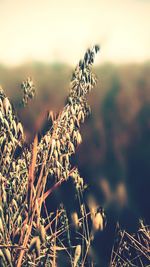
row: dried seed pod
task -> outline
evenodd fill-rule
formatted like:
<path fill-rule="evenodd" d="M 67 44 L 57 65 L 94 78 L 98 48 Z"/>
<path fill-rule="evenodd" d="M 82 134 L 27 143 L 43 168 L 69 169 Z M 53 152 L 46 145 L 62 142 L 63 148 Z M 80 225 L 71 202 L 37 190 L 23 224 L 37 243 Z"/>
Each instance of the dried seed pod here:
<path fill-rule="evenodd" d="M 54 139 L 52 139 L 51 146 L 50 159 L 52 155 L 56 144 L 56 140 Z"/>
<path fill-rule="evenodd" d="M 18 225 L 19 227 L 22 223 L 22 218 L 20 214 L 19 213 L 17 220 Z"/>
<path fill-rule="evenodd" d="M 96 214 L 96 215 L 92 217 L 92 224 L 93 222 L 92 226 L 95 233 L 97 231 L 100 230 L 100 231 L 103 230 L 103 218 L 100 212 L 99 212 L 97 213 Z"/>
<path fill-rule="evenodd" d="M 82 178 L 79 176 L 77 176 L 76 183 L 76 187 L 82 189 L 83 189 L 84 183 L 83 178 Z"/>
<path fill-rule="evenodd" d="M 77 267 L 78 266 L 78 262 L 80 258 L 81 254 L 81 245 L 80 244 L 76 246 L 74 257 L 73 267 Z"/>
<path fill-rule="evenodd" d="M 92 74 L 91 81 L 91 85 L 94 86 L 95 86 L 96 82 L 95 76 L 93 75 Z"/>
<path fill-rule="evenodd" d="M 3 103 L 1 97 L 0 100 L 0 110 L 2 113 L 3 114 L 4 114 Z"/>
<path fill-rule="evenodd" d="M 94 47 L 95 49 L 96 54 L 100 49 L 99 45 L 95 45 Z"/>
<path fill-rule="evenodd" d="M 1 187 L 2 192 L 2 196 L 3 204 L 6 204 L 7 202 L 7 196 L 6 191 L 4 186 L 4 182 Z"/>
<path fill-rule="evenodd" d="M 5 97 L 3 101 L 3 105 L 4 111 L 7 117 L 9 110 L 11 110 L 11 105 L 7 97 Z"/>
<path fill-rule="evenodd" d="M 29 77 L 25 80 L 27 81 L 22 82 L 21 87 L 22 88 L 24 93 L 22 103 L 23 101 L 23 103 L 25 106 L 28 102 L 29 98 L 32 99 L 34 97 L 35 93 L 35 87 L 33 82 L 31 78 Z"/>
<path fill-rule="evenodd" d="M 4 117 L 3 122 L 5 127 L 8 132 L 9 130 L 9 123 L 8 122 Z"/>
<path fill-rule="evenodd" d="M 59 179 L 60 176 L 60 172 L 61 174 L 60 169 L 60 168 L 57 167 L 56 170 L 56 174 Z"/>
<path fill-rule="evenodd" d="M 72 115 L 75 115 L 75 110 L 73 106 L 71 106 L 70 111 Z"/>
<path fill-rule="evenodd" d="M 13 133 L 11 131 L 9 134 L 9 138 L 11 143 L 9 143 L 10 145 L 11 151 L 14 146 L 14 144 L 18 143 L 17 142 L 15 138 Z"/>
<path fill-rule="evenodd" d="M 69 164 L 69 155 L 67 153 L 65 156 L 65 160 L 66 164 Z"/>
<path fill-rule="evenodd" d="M 59 154 L 60 148 L 60 141 L 58 139 L 56 142 L 56 146 Z"/>
<path fill-rule="evenodd" d="M 83 124 L 84 120 L 84 114 L 82 110 L 80 110 L 80 112 L 78 114 L 78 120 L 80 123 L 80 120 Z"/>
<path fill-rule="evenodd" d="M 70 136 L 68 132 L 65 133 L 65 138 L 68 140 L 70 140 Z"/>
<path fill-rule="evenodd" d="M 12 205 L 16 211 L 17 209 L 18 211 L 18 207 L 17 203 L 15 199 L 12 199 Z"/>
<path fill-rule="evenodd" d="M 73 143 L 71 142 L 69 142 L 68 146 L 70 153 L 74 153 L 75 152 L 75 148 Z"/>
<path fill-rule="evenodd" d="M 71 134 L 74 129 L 74 123 L 70 123 L 69 128 Z"/>
<path fill-rule="evenodd" d="M 4 217 L 3 216 L 3 209 L 1 205 L 0 206 L 0 218 Z"/>
<path fill-rule="evenodd" d="M 39 230 L 41 242 L 45 242 L 46 237 L 46 233 L 45 230 L 44 225 L 40 224 Z"/>
<path fill-rule="evenodd" d="M 76 103 L 74 106 L 75 112 L 78 112 L 79 107 Z"/>
<path fill-rule="evenodd" d="M 21 235 L 21 228 L 17 228 L 14 233 L 13 236 L 13 241 L 14 243 L 18 243 L 20 239 Z"/>
<path fill-rule="evenodd" d="M 58 153 L 56 149 L 55 148 L 54 153 L 55 160 L 58 160 Z"/>
<path fill-rule="evenodd" d="M 17 125 L 17 131 L 19 138 L 20 136 L 23 137 L 23 127 L 21 123 L 19 122 Z"/>
<path fill-rule="evenodd" d="M 73 100 L 72 97 L 68 97 L 68 102 L 71 106 L 73 104 Z"/>
<path fill-rule="evenodd" d="M 79 220 L 77 212 L 75 212 L 75 211 L 71 213 L 71 217 L 73 224 L 73 225 L 77 231 L 78 227 L 79 229 Z"/>
<path fill-rule="evenodd" d="M 44 141 L 46 145 L 48 145 L 50 140 L 50 136 L 49 135 L 45 135 L 43 138 L 43 143 Z"/>
<path fill-rule="evenodd" d="M 106 216 L 105 216 L 103 208 L 101 208 L 101 207 L 97 209 L 95 213 L 93 209 L 93 212 L 91 212 L 92 228 L 91 235 L 94 236 L 95 232 L 100 231 L 102 231 L 106 225 Z"/>
<path fill-rule="evenodd" d="M 11 254 L 8 248 L 4 248 L 3 251 L 3 253 L 5 257 L 6 261 L 9 265 L 11 267 L 13 267 L 11 256 Z"/>
<path fill-rule="evenodd" d="M 0 266 L 2 267 L 6 267 L 6 264 L 5 257 L 2 250 L 0 248 Z"/>
<path fill-rule="evenodd" d="M 68 107 L 64 117 L 64 121 L 68 121 L 69 114 L 68 110 L 69 112 L 69 107 Z"/>
<path fill-rule="evenodd" d="M 73 90 L 75 85 L 76 87 L 77 81 L 77 80 L 75 79 L 71 81 L 70 86 Z M 69 99 L 71 103 L 71 101 L 73 99 Z"/>
<path fill-rule="evenodd" d="M 70 119 L 70 122 L 69 123 L 74 125 L 74 120 L 72 116 Z"/>
<path fill-rule="evenodd" d="M 7 168 L 10 164 L 10 156 L 8 155 L 7 154 L 4 160 L 4 164 Z"/>
<path fill-rule="evenodd" d="M 72 136 L 74 141 L 77 137 L 77 131 L 73 130 Z"/>
<path fill-rule="evenodd" d="M 35 236 L 37 237 L 33 237 L 30 243 L 29 252 L 30 253 L 35 250 L 36 256 L 37 257 L 41 256 L 40 255 L 40 241 L 39 236 Z"/>
<path fill-rule="evenodd" d="M 82 140 L 82 139 L 81 135 L 79 131 L 77 131 L 76 136 L 77 141 L 78 145 L 81 144 Z"/>
<path fill-rule="evenodd" d="M 85 64 L 88 62 L 89 55 L 86 51 L 84 58 Z"/>
<path fill-rule="evenodd" d="M 3 225 L 2 218 L 0 218 L 0 231 L 3 235 L 4 233 L 4 229 Z"/>
<path fill-rule="evenodd" d="M 1 110 L 0 113 L 0 119 L 1 127 L 4 122 L 4 118 Z"/>
<path fill-rule="evenodd" d="M 68 175 L 66 171 L 65 170 L 62 174 L 62 177 L 66 180 L 68 177 Z"/>

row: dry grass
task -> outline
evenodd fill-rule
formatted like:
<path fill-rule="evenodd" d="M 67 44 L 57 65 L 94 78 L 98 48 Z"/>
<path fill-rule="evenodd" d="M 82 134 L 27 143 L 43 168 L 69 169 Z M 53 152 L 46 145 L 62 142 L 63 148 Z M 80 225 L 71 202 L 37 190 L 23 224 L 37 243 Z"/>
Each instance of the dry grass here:
<path fill-rule="evenodd" d="M 0 118 L 1 122 L 0 141 L 1 157 L 0 178 L 1 182 L 0 207 L 0 266 L 57 266 L 57 259 L 59 252 L 64 251 L 68 256 L 72 266 L 84 266 L 87 260 L 91 237 L 88 225 L 88 215 L 83 201 L 84 181 L 80 176 L 77 168 L 72 168 L 70 162 L 70 158 L 79 144 L 83 141 L 79 130 L 86 117 L 90 112 L 90 108 L 86 100 L 86 96 L 95 85 L 96 81 L 95 77 L 91 70 L 95 54 L 99 49 L 98 45 L 93 47 L 86 52 L 83 60 L 79 62 L 72 77 L 69 94 L 66 105 L 55 120 L 53 120 L 53 125 L 39 141 L 36 135 L 34 141 L 30 148 L 26 147 L 22 124 L 17 119 L 9 101 L 1 88 L 0 95 Z M 80 204 L 80 210 L 72 214 L 72 222 L 69 221 L 65 207 L 62 202 L 59 208 L 52 213 L 48 214 L 45 201 L 53 192 L 56 188 L 60 187 L 63 182 L 71 179 L 75 189 L 75 194 Z M 22 102 L 26 105 L 29 99 L 33 97 L 35 90 L 32 81 L 29 79 L 22 84 L 24 94 Z M 77 245 L 73 246 L 71 241 L 70 232 L 72 224 L 78 236 L 78 240 Z M 50 189 L 46 187 L 48 180 L 52 181 Z M 43 209 L 47 216 L 42 218 Z M 88 262 L 92 266 L 92 259 Z"/>
<path fill-rule="evenodd" d="M 150 230 L 148 226 L 144 226 L 143 222 L 141 220 L 139 229 L 137 233 L 133 235 L 130 234 L 124 230 L 122 230 L 118 229 L 116 237 L 116 241 L 113 248 L 111 258 L 110 267 L 116 267 L 121 266 L 128 267 L 132 266 L 137 267 L 149 266 L 150 260 Z"/>
<path fill-rule="evenodd" d="M 91 70 L 95 55 L 99 51 L 99 46 L 95 46 L 91 49 L 88 49 L 83 60 L 79 62 L 72 76 L 68 97 L 65 106 L 56 118 L 51 112 L 48 119 L 52 121 L 52 127 L 39 140 L 36 134 L 33 143 L 30 147 L 26 146 L 23 127 L 16 117 L 13 108 L 3 90 L 0 88 L 0 163 L 0 266 L 66 266 L 78 267 L 81 266 L 97 266 L 92 255 L 91 243 L 96 232 L 103 230 L 105 222 L 105 217 L 103 209 L 98 207 L 92 199 L 87 207 L 85 204 L 83 194 L 86 187 L 77 167 L 71 167 L 71 157 L 82 141 L 80 130 L 81 125 L 90 113 L 90 109 L 86 97 L 96 83 L 96 79 Z M 149 251 L 150 237 L 149 228 L 144 226 L 142 222 L 139 232 L 133 237 L 126 232 L 121 230 L 117 231 L 115 244 L 112 252 L 110 264 L 111 267 L 124 266 L 145 266 L 150 260 Z M 51 199 L 51 195 L 66 182 L 70 182 L 73 186 L 73 195 L 68 195 L 68 202 L 73 198 L 78 204 L 78 209 L 73 210 L 69 215 L 64 202 L 60 201 L 59 207 L 50 212 L 46 203 L 47 199 Z M 23 93 L 23 104 L 27 106 L 29 99 L 33 98 L 35 90 L 32 80 L 28 78 L 22 85 Z"/>

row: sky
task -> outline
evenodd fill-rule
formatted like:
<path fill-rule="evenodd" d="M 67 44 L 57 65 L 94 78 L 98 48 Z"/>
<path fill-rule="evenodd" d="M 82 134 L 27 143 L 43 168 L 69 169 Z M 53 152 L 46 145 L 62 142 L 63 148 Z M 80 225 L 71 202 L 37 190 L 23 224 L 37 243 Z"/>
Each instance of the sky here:
<path fill-rule="evenodd" d="M 141 62 L 150 60 L 150 0 L 60 0 L 0 0 L 0 64 L 13 65 L 18 65 L 26 62 L 37 61 L 50 62 L 59 61 L 74 65 L 82 56 L 86 48 L 98 43 L 101 47 L 101 54 L 97 59 L 97 63 L 109 61 L 117 63 Z"/>

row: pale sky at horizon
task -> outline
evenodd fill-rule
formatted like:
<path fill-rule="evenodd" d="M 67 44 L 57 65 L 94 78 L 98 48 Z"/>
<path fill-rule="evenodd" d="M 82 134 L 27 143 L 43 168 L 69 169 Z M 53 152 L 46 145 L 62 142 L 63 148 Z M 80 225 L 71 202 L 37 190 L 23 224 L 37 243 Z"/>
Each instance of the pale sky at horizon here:
<path fill-rule="evenodd" d="M 55 60 L 75 65 L 81 57 L 86 48 L 98 42 L 101 47 L 101 53 L 97 60 L 97 63 L 108 61 L 116 63 L 142 62 L 150 59 L 150 0 L 77 0 L 75 1 L 69 0 L 0 0 L 0 63 L 11 65 L 15 65 L 34 60 L 46 62 L 53 62 Z"/>

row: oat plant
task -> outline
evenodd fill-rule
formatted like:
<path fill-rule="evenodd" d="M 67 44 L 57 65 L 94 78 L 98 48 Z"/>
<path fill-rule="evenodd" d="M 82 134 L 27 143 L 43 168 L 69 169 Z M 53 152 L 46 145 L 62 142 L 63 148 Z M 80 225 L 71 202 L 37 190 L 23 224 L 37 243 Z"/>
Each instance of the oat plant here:
<path fill-rule="evenodd" d="M 80 175 L 77 167 L 71 166 L 71 157 L 82 141 L 80 130 L 81 125 L 90 113 L 90 107 L 87 102 L 87 96 L 96 84 L 96 79 L 91 70 L 95 55 L 100 50 L 96 44 L 92 49 L 88 49 L 83 58 L 79 63 L 73 73 L 67 98 L 65 107 L 60 112 L 56 119 L 52 119 L 52 127 L 39 140 L 36 134 L 33 144 L 28 147 L 25 144 L 25 139 L 23 127 L 16 117 L 15 112 L 8 98 L 2 89 L 0 89 L 0 192 L 0 266 L 58 266 L 58 262 L 64 255 L 73 267 L 82 266 L 94 266 L 93 260 L 89 257 L 90 251 L 91 234 L 89 224 L 89 216 L 94 222 L 94 217 L 87 209 L 84 203 L 83 193 L 86 187 L 83 179 Z M 51 196 L 56 189 L 61 188 L 62 184 L 71 181 L 74 188 L 74 196 L 72 196 L 78 203 L 78 209 L 71 212 L 70 217 L 62 199 L 58 208 L 54 212 L 49 212 L 46 202 Z M 34 96 L 35 90 L 32 80 L 28 78 L 22 85 L 23 93 L 23 105 L 28 104 L 28 100 Z"/>
<path fill-rule="evenodd" d="M 114 245 L 112 251 L 111 259 L 110 263 L 110 267 L 122 267 L 120 266 L 127 267 L 148 267 L 150 262 L 150 231 L 149 226 L 144 225 L 143 221 L 140 221 L 139 231 L 138 229 L 137 233 L 131 234 L 130 234 L 126 231 L 119 228 L 118 228 Z"/>

